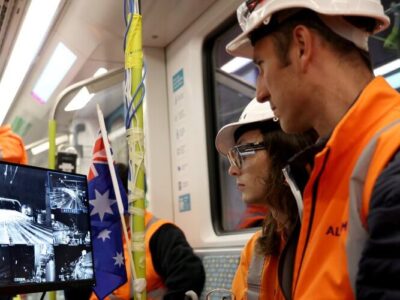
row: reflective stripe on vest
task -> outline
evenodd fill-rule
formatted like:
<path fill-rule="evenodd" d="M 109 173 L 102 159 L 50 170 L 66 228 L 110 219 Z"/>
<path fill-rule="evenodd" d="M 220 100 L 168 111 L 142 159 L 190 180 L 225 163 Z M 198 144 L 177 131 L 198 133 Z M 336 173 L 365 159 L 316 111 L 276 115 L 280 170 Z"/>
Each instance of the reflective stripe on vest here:
<path fill-rule="evenodd" d="M 158 218 L 153 215 L 152 214 L 150 219 L 145 226 L 145 231 L 147 231 L 151 225 L 153 225 L 156 221 L 160 220 Z"/>
<path fill-rule="evenodd" d="M 263 255 L 258 254 L 253 247 L 253 253 L 251 261 L 249 267 L 247 281 L 248 290 L 247 291 L 247 299 L 250 300 L 258 300 L 259 298 L 260 293 L 261 283 L 262 274 L 264 266 L 265 256 Z"/>
<path fill-rule="evenodd" d="M 287 183 L 296 201 L 299 215 L 299 219 L 301 223 L 304 205 L 303 202 L 302 194 L 296 182 L 292 177 L 290 173 L 290 166 L 287 166 L 281 170 Z"/>
<path fill-rule="evenodd" d="M 347 258 L 347 264 L 351 286 L 353 290 L 354 295 L 356 295 L 356 277 L 358 272 L 361 255 L 366 241 L 368 237 L 368 233 L 361 218 L 362 204 L 362 200 L 364 185 L 369 167 L 376 148 L 378 139 L 383 133 L 399 123 L 400 123 L 400 120 L 396 120 L 377 132 L 364 149 L 356 164 L 350 179 L 350 197 L 349 210 L 348 233 L 346 246 Z"/>

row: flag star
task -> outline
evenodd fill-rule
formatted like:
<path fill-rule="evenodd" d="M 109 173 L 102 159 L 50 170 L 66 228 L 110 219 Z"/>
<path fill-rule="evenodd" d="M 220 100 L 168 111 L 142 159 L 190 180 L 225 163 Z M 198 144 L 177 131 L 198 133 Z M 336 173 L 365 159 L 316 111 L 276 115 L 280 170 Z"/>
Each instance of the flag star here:
<path fill-rule="evenodd" d="M 105 229 L 99 233 L 98 237 L 99 239 L 101 238 L 103 242 L 107 239 L 110 239 L 110 233 L 112 232 L 106 229 Z"/>
<path fill-rule="evenodd" d="M 122 254 L 123 253 L 120 253 L 116 252 L 117 255 L 114 257 L 113 258 L 115 261 L 114 265 L 118 265 L 120 268 L 123 264 L 124 266 L 124 258 Z"/>
<path fill-rule="evenodd" d="M 100 220 L 103 221 L 104 216 L 106 213 L 113 214 L 111 207 L 115 202 L 116 204 L 116 200 L 112 199 L 109 198 L 109 190 L 108 190 L 103 194 L 99 193 L 96 189 L 95 191 L 95 199 L 89 201 L 93 208 L 90 215 L 93 216 L 91 215 L 99 214 Z"/>

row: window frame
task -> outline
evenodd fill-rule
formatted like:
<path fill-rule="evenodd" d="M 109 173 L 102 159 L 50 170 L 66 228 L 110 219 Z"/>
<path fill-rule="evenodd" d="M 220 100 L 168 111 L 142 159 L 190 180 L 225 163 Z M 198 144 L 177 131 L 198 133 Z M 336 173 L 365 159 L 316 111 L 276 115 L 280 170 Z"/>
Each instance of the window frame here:
<path fill-rule="evenodd" d="M 234 235 L 240 233 L 255 232 L 260 227 L 255 227 L 247 229 L 234 230 L 225 230 L 223 224 L 222 190 L 220 176 L 222 171 L 219 167 L 219 154 L 215 147 L 215 138 L 220 128 L 217 128 L 217 113 L 219 110 L 218 104 L 217 85 L 222 84 L 227 87 L 237 91 L 250 99 L 254 98 L 255 94 L 255 87 L 238 77 L 232 75 L 221 70 L 216 67 L 216 62 L 213 56 L 214 52 L 214 45 L 219 37 L 237 24 L 236 15 L 232 15 L 204 39 L 203 46 L 203 61 L 204 103 L 206 122 L 207 155 L 208 161 L 208 174 L 210 197 L 210 204 L 212 224 L 215 234 L 219 236 L 226 235 Z"/>

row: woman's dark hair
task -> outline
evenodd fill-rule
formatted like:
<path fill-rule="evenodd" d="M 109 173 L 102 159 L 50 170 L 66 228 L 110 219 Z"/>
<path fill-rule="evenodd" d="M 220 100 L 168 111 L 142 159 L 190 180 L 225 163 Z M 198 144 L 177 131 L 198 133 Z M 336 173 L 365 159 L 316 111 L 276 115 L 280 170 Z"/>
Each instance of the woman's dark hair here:
<path fill-rule="evenodd" d="M 359 48 L 352 42 L 340 36 L 334 32 L 319 18 L 317 13 L 311 10 L 305 9 L 291 9 L 296 12 L 289 15 L 291 16 L 280 22 L 278 20 L 282 14 L 288 14 L 288 10 L 283 11 L 273 16 L 269 24 L 261 26 L 252 32 L 249 37 L 253 46 L 257 41 L 266 36 L 271 34 L 275 42 L 274 44 L 276 52 L 284 67 L 290 64 L 288 56 L 289 48 L 292 41 L 292 32 L 295 27 L 299 25 L 304 25 L 318 32 L 320 36 L 326 40 L 332 48 L 336 50 L 343 58 L 349 57 L 348 61 L 350 62 L 354 60 L 351 55 L 357 52 L 366 66 L 372 71 L 372 67 L 370 57 L 368 52 Z M 373 18 L 348 16 L 343 17 L 346 21 L 354 26 L 369 32 L 372 32 L 376 22 Z"/>
<path fill-rule="evenodd" d="M 261 131 L 269 158 L 268 177 L 265 184 L 269 187 L 266 197 L 266 204 L 280 212 L 288 216 L 284 234 L 289 234 L 292 230 L 298 217 L 298 212 L 296 202 L 289 187 L 285 181 L 282 170 L 286 166 L 287 162 L 293 155 L 310 146 L 316 141 L 317 137 L 316 131 L 311 131 L 304 134 L 287 134 L 283 132 L 277 122 L 268 121 L 245 124 L 238 128 L 234 134 L 236 142 L 244 132 L 257 129 Z M 258 240 L 257 245 L 259 252 L 265 255 L 278 255 L 280 251 L 281 233 L 278 229 L 278 223 L 272 216 L 270 211 L 265 218 L 262 230 L 262 234 Z"/>

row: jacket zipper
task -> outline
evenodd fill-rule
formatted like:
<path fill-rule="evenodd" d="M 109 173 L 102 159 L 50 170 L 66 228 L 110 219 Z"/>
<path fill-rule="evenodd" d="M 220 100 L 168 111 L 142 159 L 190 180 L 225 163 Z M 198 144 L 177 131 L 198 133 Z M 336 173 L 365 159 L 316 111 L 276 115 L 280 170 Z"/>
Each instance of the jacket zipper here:
<path fill-rule="evenodd" d="M 313 186 L 312 195 L 312 204 L 311 209 L 310 220 L 307 231 L 306 239 L 303 251 L 301 257 L 300 264 L 298 272 L 298 275 L 293 289 L 292 298 L 295 293 L 296 287 L 297 289 L 297 284 L 301 270 L 302 265 L 311 233 L 312 226 L 315 213 L 316 202 L 317 198 L 319 182 L 321 177 L 323 173 L 330 153 L 330 149 L 328 147 L 324 160 L 323 164 L 319 173 L 318 174 Z"/>

